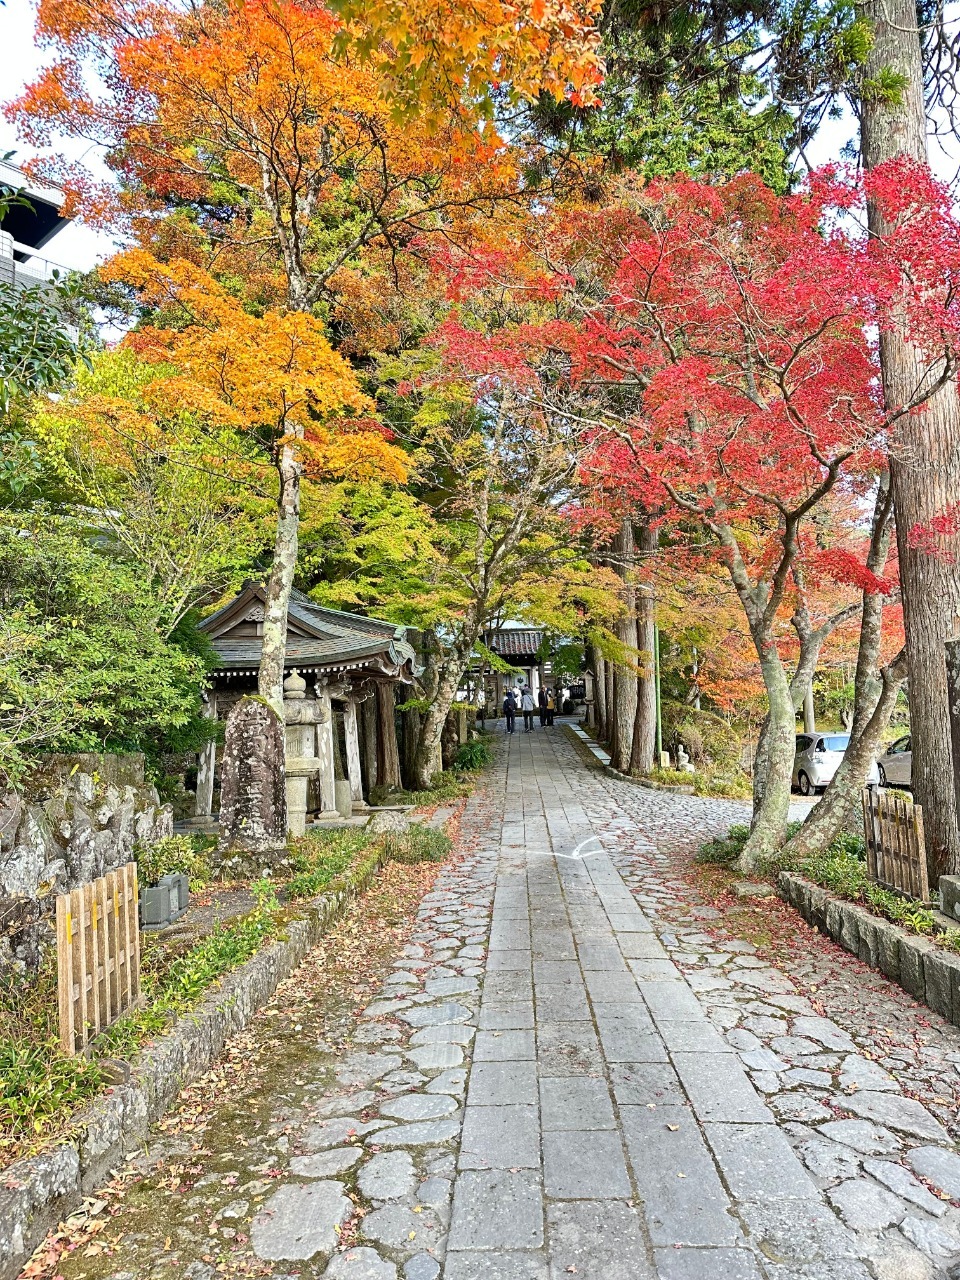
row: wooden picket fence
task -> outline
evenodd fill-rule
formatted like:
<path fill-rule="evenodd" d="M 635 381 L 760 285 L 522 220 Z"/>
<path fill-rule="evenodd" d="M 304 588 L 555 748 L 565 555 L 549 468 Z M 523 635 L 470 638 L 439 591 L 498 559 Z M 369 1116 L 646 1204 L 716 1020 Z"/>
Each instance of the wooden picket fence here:
<path fill-rule="evenodd" d="M 103 877 L 57 897 L 56 906 L 60 1040 L 63 1051 L 70 1056 L 83 1051 L 94 1036 L 140 1001 L 140 947 L 136 863 L 129 863 Z"/>
<path fill-rule="evenodd" d="M 921 806 L 909 802 L 903 795 L 886 791 L 880 788 L 865 788 L 863 792 L 863 810 L 868 878 L 884 887 L 924 901 L 930 900 L 922 811 Z"/>

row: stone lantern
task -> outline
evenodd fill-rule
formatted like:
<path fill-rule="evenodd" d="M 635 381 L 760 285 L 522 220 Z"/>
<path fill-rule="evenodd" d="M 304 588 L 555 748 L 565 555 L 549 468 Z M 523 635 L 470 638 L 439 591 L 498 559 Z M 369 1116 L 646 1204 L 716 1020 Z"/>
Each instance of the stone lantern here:
<path fill-rule="evenodd" d="M 307 683 L 294 668 L 284 681 L 285 778 L 288 832 L 294 836 L 304 835 L 305 830 L 310 778 L 323 778 L 326 763 L 316 751 L 317 740 L 324 730 L 330 735 L 331 708 L 328 698 L 306 699 Z"/>

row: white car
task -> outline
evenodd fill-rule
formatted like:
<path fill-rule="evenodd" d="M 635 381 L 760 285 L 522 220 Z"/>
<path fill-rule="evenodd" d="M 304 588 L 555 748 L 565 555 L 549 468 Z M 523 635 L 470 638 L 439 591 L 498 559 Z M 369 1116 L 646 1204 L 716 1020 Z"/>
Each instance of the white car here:
<path fill-rule="evenodd" d="M 849 734 L 801 734 L 796 736 L 796 750 L 792 783 L 805 797 L 816 791 L 822 791 L 833 778 L 842 760 L 850 741 Z M 872 762 L 866 785 L 879 785 L 880 775 L 876 762 Z"/>
<path fill-rule="evenodd" d="M 881 785 L 912 786 L 912 745 L 910 735 L 906 735 L 893 743 L 879 759 L 878 764 Z"/>

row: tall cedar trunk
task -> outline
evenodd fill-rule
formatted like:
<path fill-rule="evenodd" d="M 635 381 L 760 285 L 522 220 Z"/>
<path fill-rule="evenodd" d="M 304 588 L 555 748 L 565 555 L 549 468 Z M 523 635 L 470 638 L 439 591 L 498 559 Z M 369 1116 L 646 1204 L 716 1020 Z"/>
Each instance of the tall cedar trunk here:
<path fill-rule="evenodd" d="M 606 661 L 600 653 L 596 650 L 594 662 L 594 693 L 596 728 L 596 739 L 601 742 L 605 741 L 607 732 L 606 670 Z"/>
<path fill-rule="evenodd" d="M 402 784 L 407 790 L 415 789 L 415 762 L 417 745 L 419 741 L 422 713 L 417 707 L 407 707 L 401 713 L 402 732 L 401 737 L 401 770 Z"/>
<path fill-rule="evenodd" d="M 828 845 L 853 822 L 873 758 L 892 713 L 906 671 L 905 660 L 902 655 L 881 674 L 879 667 L 884 599 L 881 594 L 863 592 L 861 622 L 854 686 L 854 704 L 849 746 L 821 801 L 810 811 L 801 829 L 785 848 L 790 856 L 804 856 Z M 876 500 L 867 568 L 878 576 L 883 574 L 889 554 L 892 526 L 888 479 L 883 477 Z"/>
<path fill-rule="evenodd" d="M 955 508 L 960 499 L 960 406 L 953 380 L 936 393 L 921 411 L 902 415 L 891 439 L 890 475 L 896 518 L 900 577 L 909 672 L 914 797 L 923 806 L 929 870 L 934 884 L 939 873 L 960 871 L 960 843 L 952 766 L 944 646 L 960 613 L 960 536 L 942 538 L 939 555 L 910 547 L 910 531 Z M 866 169 L 900 155 L 926 163 L 927 151 L 921 51 L 914 0 L 866 0 L 861 9 L 872 25 L 874 38 L 865 69 L 869 80 L 888 68 L 903 77 L 906 85 L 896 101 L 869 94 L 862 103 L 862 144 Z M 894 327 L 880 332 L 880 353 L 883 389 L 887 408 L 894 411 L 914 398 L 927 365 L 921 353 Z M 883 235 L 886 227 L 876 207 L 868 203 L 868 223 L 872 235 Z"/>
<path fill-rule="evenodd" d="M 379 773 L 378 766 L 378 716 L 376 686 L 374 686 L 374 694 L 363 699 L 359 706 L 361 757 L 364 787 L 368 797 L 378 786 Z"/>
<path fill-rule="evenodd" d="M 400 763 L 396 727 L 395 698 L 392 684 L 377 681 L 376 687 L 377 737 L 377 780 L 380 787 L 389 790 L 400 789 L 401 783 Z"/>
<path fill-rule="evenodd" d="M 606 717 L 605 731 L 602 741 L 608 745 L 612 742 L 614 711 L 614 663 L 608 659 L 605 663 L 604 674 Z"/>
<path fill-rule="evenodd" d="M 294 449 L 289 445 L 283 445 L 279 462 L 280 485 L 278 499 L 278 513 L 273 562 L 266 592 L 261 658 L 258 677 L 258 693 L 273 709 L 283 724 L 283 688 L 288 609 L 297 562 L 300 512 L 300 488 L 301 468 Z"/>
<path fill-rule="evenodd" d="M 654 650 L 656 642 L 656 603 L 652 587 L 646 584 L 637 588 L 636 603 L 637 647 L 640 653 L 640 668 L 637 681 L 637 702 L 630 763 L 630 774 L 646 775 L 654 768 L 656 747 L 656 692 Z M 657 546 L 657 534 L 646 521 L 640 527 L 638 548 L 643 558 L 652 556 Z"/>
<path fill-rule="evenodd" d="M 796 705 L 791 683 L 772 642 L 755 639 L 769 707 L 765 736 L 766 764 L 762 796 L 754 812 L 750 836 L 738 861 L 738 869 L 749 874 L 760 859 L 771 857 L 779 850 L 785 840 L 791 793 L 791 781 L 795 747 Z"/>
<path fill-rule="evenodd" d="M 610 762 L 613 768 L 625 773 L 629 772 L 637 707 L 637 669 L 631 664 L 617 663 L 614 676 L 614 708 L 612 717 Z M 617 568 L 623 582 L 624 615 L 617 625 L 618 638 L 627 650 L 633 651 L 636 643 L 635 570 L 635 549 L 632 525 L 626 518 L 622 523 L 615 545 Z"/>

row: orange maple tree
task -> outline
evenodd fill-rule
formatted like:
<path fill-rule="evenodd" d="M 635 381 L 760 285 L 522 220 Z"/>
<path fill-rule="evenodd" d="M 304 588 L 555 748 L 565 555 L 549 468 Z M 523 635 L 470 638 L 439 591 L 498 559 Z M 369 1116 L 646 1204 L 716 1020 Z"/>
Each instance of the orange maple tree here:
<path fill-rule="evenodd" d="M 356 280 L 369 245 L 389 259 L 418 240 L 519 194 L 514 156 L 489 122 L 490 103 L 499 94 L 570 93 L 587 102 L 600 74 L 593 24 L 600 0 L 536 0 L 528 7 L 492 0 L 438 6 L 421 0 L 341 6 L 338 13 L 313 0 L 228 0 L 216 5 L 196 5 L 186 0 L 39 0 L 38 36 L 55 51 L 55 61 L 6 111 L 28 141 L 43 148 L 64 133 L 99 144 L 119 182 L 105 185 L 80 166 L 37 160 L 33 172 L 65 188 L 70 213 L 125 230 L 141 248 L 106 271 L 164 314 L 171 288 L 181 310 L 204 302 L 203 316 L 181 316 L 162 333 L 140 333 L 137 344 L 192 368 L 191 395 L 203 384 L 214 397 L 218 354 L 235 359 L 239 377 L 224 400 L 240 414 L 256 413 L 263 385 L 253 365 L 269 349 L 277 378 L 271 389 L 284 397 L 284 377 L 303 377 L 306 356 L 317 361 L 296 432 L 276 426 L 280 513 L 273 570 L 268 589 L 259 693 L 277 708 L 281 702 L 286 613 L 295 567 L 301 476 L 323 446 L 360 464 L 376 433 L 316 427 L 333 406 L 362 413 L 358 391 L 329 348 L 321 349 L 322 319 L 336 303 L 338 272 Z M 297 369 L 282 374 L 285 348 Z"/>

